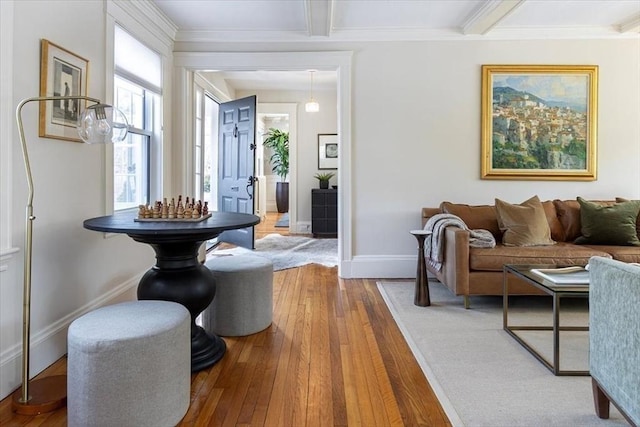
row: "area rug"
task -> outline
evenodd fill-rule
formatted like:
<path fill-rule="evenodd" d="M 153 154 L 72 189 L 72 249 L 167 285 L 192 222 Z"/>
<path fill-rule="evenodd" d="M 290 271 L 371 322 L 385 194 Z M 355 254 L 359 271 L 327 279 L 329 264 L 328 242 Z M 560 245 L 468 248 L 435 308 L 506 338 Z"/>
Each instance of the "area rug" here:
<path fill-rule="evenodd" d="M 219 256 L 252 253 L 269 258 L 274 263 L 274 271 L 282 270 L 301 266 L 312 263 L 318 264 L 329 267 L 337 266 L 337 239 L 317 239 L 300 236 L 283 236 L 279 234 L 269 234 L 263 238 L 255 241 L 255 251 L 240 247 L 231 249 L 220 250 L 216 250 L 210 253 L 209 256 Z"/>
<path fill-rule="evenodd" d="M 378 288 L 422 369 L 453 425 L 474 427 L 523 426 L 529 427 L 546 426 L 571 427 L 628 425 L 612 404 L 610 420 L 601 420 L 595 415 L 590 377 L 555 376 L 526 350 L 502 329 L 502 297 L 472 297 L 470 309 L 464 309 L 461 297 L 456 297 L 440 282 L 429 282 L 432 306 L 420 307 L 413 305 L 415 282 L 378 282 Z M 509 308 L 509 324 L 551 324 L 550 298 L 520 296 L 511 298 Z M 561 368 L 588 363 L 588 332 L 568 332 L 561 334 Z M 571 299 L 561 313 L 561 324 L 586 324 L 588 313 L 585 300 Z M 537 332 L 528 337 L 543 352 L 551 350 L 551 334 Z"/>
<path fill-rule="evenodd" d="M 275 224 L 274 226 L 277 227 L 289 227 L 289 213 L 287 212 L 280 216 L 278 220 Z"/>

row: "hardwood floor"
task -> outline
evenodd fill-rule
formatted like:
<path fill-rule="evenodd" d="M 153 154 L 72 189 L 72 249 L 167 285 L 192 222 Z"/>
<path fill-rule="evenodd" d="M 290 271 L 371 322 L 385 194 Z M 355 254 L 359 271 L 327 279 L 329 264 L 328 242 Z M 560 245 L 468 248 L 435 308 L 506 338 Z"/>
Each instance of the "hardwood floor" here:
<path fill-rule="evenodd" d="M 259 239 L 269 234 L 275 233 L 283 235 L 289 235 L 288 228 L 284 227 L 275 227 L 275 224 L 282 215 L 276 212 L 267 212 L 265 218 L 261 218 L 261 222 L 255 227 L 255 238 Z"/>
<path fill-rule="evenodd" d="M 274 272 L 274 317 L 272 325 L 262 332 L 246 337 L 226 338 L 227 352 L 221 361 L 212 367 L 191 375 L 191 406 L 179 426 L 450 426 L 449 422 L 379 293 L 374 280 L 337 279 L 337 268 L 308 265 L 303 267 Z M 33 417 L 17 415 L 11 412 L 9 398 L 0 402 L 0 426 L 65 426 L 67 408 Z M 62 358 L 41 375 L 49 375 L 66 371 L 66 359 Z"/>

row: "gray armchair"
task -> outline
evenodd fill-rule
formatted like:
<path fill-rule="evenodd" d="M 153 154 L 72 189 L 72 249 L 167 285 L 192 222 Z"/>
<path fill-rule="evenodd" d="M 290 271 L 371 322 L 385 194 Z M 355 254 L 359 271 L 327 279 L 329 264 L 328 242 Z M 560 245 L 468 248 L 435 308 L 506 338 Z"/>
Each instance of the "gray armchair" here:
<path fill-rule="evenodd" d="M 592 379 L 594 399 L 596 414 L 601 418 L 609 418 L 609 402 L 613 403 L 633 426 L 640 426 L 640 267 L 607 258 L 594 257 L 589 261 L 590 277 L 589 313 L 590 335 L 590 372 Z"/>

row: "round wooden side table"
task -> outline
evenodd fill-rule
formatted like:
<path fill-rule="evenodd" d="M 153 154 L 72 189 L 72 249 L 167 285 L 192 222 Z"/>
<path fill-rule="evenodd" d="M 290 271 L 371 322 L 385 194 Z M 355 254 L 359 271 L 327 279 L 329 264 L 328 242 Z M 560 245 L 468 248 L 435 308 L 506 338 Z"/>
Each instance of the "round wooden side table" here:
<path fill-rule="evenodd" d="M 427 273 L 424 249 L 424 244 L 426 237 L 432 235 L 431 231 L 421 229 L 419 230 L 411 230 L 410 233 L 415 236 L 418 242 L 418 255 L 416 281 L 414 303 L 415 305 L 424 307 L 426 306 L 430 306 L 430 299 Z"/>

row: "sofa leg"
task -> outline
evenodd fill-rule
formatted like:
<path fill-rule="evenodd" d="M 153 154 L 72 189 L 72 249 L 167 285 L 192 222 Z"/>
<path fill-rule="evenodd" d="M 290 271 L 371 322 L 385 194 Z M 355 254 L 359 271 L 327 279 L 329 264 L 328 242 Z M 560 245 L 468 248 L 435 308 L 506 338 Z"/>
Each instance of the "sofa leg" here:
<path fill-rule="evenodd" d="M 596 414 L 599 418 L 604 419 L 609 419 L 610 402 L 608 398 L 602 390 L 595 379 L 592 378 L 592 387 L 593 393 L 594 403 Z"/>
<path fill-rule="evenodd" d="M 470 307 L 470 297 L 468 295 L 464 295 L 463 297 L 464 301 L 464 307 L 465 309 L 469 309 Z"/>

